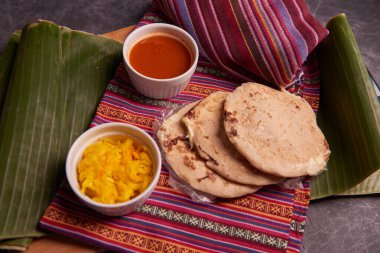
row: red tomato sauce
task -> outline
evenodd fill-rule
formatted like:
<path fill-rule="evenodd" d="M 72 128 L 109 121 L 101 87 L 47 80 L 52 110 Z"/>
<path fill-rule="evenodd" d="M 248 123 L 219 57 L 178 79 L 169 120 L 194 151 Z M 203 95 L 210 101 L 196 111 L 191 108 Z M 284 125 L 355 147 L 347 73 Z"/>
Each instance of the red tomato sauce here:
<path fill-rule="evenodd" d="M 135 44 L 132 48 L 129 55 L 129 60 L 132 67 L 141 74 L 152 78 L 163 79 L 172 78 L 180 75 L 186 72 L 191 67 L 191 54 L 185 45 L 178 40 L 169 36 L 163 35 L 154 35 L 144 39 Z"/>

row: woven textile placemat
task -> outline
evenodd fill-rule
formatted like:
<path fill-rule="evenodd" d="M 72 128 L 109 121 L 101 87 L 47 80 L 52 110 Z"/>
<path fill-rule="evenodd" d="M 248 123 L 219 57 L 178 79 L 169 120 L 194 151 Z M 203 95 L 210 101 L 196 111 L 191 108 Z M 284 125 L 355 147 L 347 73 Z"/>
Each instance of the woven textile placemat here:
<path fill-rule="evenodd" d="M 285 189 L 275 185 L 266 187 L 254 194 L 230 200 L 222 200 L 216 203 L 195 203 L 187 196 L 170 187 L 168 183 L 169 173 L 164 164 L 158 185 L 146 203 L 134 213 L 121 217 L 113 218 L 100 215 L 82 205 L 65 182 L 59 190 L 39 223 L 42 228 L 72 237 L 110 249 L 127 252 L 134 251 L 196 252 L 284 251 L 297 252 L 300 246 L 305 223 L 310 194 L 308 177 L 303 182 L 304 189 Z M 227 75 L 205 61 L 200 61 L 189 85 L 180 95 L 168 100 L 152 100 L 138 94 L 131 84 L 122 63 L 119 67 L 114 78 L 108 85 L 91 126 L 109 122 L 125 122 L 139 127 L 151 134 L 154 121 L 167 108 L 198 100 L 217 90 L 232 91 L 238 84 L 229 79 Z M 290 91 L 304 96 L 316 110 L 318 104 L 318 70 L 315 64 L 304 65 L 302 78 L 289 88 Z"/>

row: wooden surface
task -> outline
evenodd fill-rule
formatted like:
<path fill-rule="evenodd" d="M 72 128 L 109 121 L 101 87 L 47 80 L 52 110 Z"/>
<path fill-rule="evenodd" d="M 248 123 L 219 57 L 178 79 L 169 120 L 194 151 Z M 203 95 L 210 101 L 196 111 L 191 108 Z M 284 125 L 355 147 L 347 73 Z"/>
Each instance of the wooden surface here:
<path fill-rule="evenodd" d="M 104 250 L 98 247 L 86 244 L 79 241 L 58 235 L 54 234 L 39 238 L 33 241 L 33 242 L 25 252 L 30 253 L 30 252 L 37 253 L 92 253 L 96 253 L 104 251 Z"/>
<path fill-rule="evenodd" d="M 124 28 L 114 31 L 100 35 L 106 37 L 111 38 L 122 43 L 123 43 L 125 39 L 128 35 L 134 28 L 134 26 L 131 26 Z"/>
<path fill-rule="evenodd" d="M 98 247 L 91 245 L 62 236 L 56 234 L 52 234 L 47 236 L 36 239 L 29 247 L 24 253 L 84 253 L 96 253 L 104 251 L 104 250 Z M 106 37 L 111 38 L 122 43 L 128 35 L 134 28 L 134 26 L 131 26 L 114 31 L 101 35 Z"/>

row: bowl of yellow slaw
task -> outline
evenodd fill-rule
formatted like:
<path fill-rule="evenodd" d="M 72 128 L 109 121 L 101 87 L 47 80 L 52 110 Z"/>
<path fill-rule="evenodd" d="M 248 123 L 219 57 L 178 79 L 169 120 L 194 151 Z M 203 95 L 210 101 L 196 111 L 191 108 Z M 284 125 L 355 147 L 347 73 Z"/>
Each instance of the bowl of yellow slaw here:
<path fill-rule="evenodd" d="M 74 192 L 82 202 L 94 210 L 102 214 L 110 216 L 120 216 L 125 215 L 134 211 L 144 203 L 153 191 L 158 182 L 161 169 L 161 155 L 158 146 L 151 136 L 141 129 L 132 125 L 124 123 L 105 123 L 91 128 L 78 137 L 71 147 L 66 160 L 66 175 L 70 186 Z"/>

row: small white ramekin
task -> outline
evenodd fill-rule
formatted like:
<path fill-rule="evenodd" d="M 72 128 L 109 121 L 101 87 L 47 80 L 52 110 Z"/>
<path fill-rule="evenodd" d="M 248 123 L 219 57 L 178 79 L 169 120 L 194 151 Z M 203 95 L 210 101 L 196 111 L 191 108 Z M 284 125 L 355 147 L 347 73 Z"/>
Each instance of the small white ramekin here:
<path fill-rule="evenodd" d="M 173 97 L 182 92 L 189 82 L 196 68 L 199 54 L 197 45 L 194 39 L 184 30 L 178 27 L 172 25 L 160 23 L 151 24 L 145 25 L 134 30 L 126 39 L 123 46 L 123 57 L 126 70 L 135 89 L 145 96 L 156 99 L 164 99 Z M 174 78 L 162 79 L 151 78 L 143 75 L 136 71 L 131 65 L 129 61 L 129 54 L 130 50 L 136 43 L 145 38 L 155 34 L 166 34 L 175 37 L 184 43 L 190 51 L 192 55 L 192 63 L 190 68 L 184 73 Z"/>
<path fill-rule="evenodd" d="M 86 131 L 73 143 L 68 154 L 66 162 L 66 175 L 70 186 L 74 192 L 83 203 L 94 210 L 102 214 L 110 216 L 119 216 L 127 214 L 136 210 L 139 206 L 143 204 L 153 191 L 158 182 L 161 169 L 161 155 L 158 146 L 151 136 L 139 128 L 125 123 L 106 123 L 94 127 Z M 153 164 L 153 177 L 152 181 L 146 189 L 141 194 L 130 200 L 125 202 L 114 204 L 104 204 L 95 201 L 80 192 L 77 169 L 78 163 L 81 161 L 84 150 L 90 145 L 97 142 L 100 139 L 112 136 L 119 136 L 121 135 L 125 135 L 139 142 L 147 147 Z"/>

